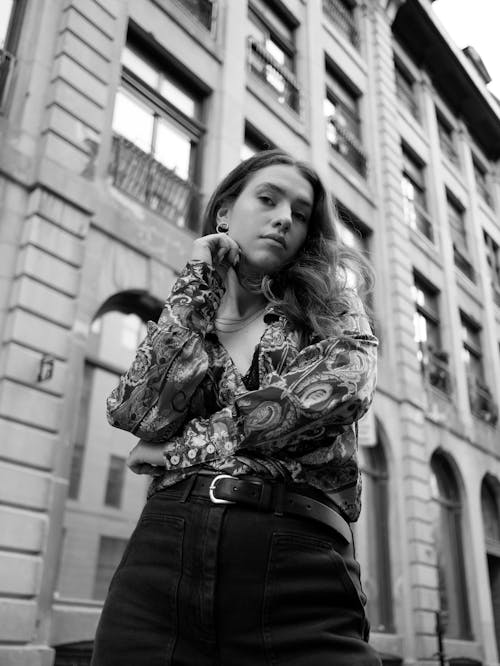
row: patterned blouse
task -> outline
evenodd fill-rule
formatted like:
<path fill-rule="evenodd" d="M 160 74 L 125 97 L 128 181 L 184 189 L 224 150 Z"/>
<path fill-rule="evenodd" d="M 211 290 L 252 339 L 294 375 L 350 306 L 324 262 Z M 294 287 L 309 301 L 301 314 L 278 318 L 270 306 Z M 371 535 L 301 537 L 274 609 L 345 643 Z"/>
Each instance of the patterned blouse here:
<path fill-rule="evenodd" d="M 142 440 L 162 447 L 165 467 L 144 464 L 140 470 L 154 476 L 149 495 L 201 470 L 284 479 L 287 483 L 307 484 L 325 492 L 348 520 L 353 521 L 359 516 L 361 483 L 357 457 L 357 420 L 368 410 L 375 390 L 377 343 L 359 298 L 353 293 L 351 310 L 342 315 L 338 335 L 324 339 L 304 335 L 291 328 L 285 316 L 269 304 L 264 315 L 266 328 L 254 355 L 254 360 L 248 374 L 242 376 L 217 338 L 214 322 L 224 291 L 223 281 L 211 265 L 201 261 L 192 261 L 187 264 L 174 285 L 157 324 L 148 321 L 146 337 L 140 345 L 130 369 L 123 375 L 106 402 L 110 425 L 130 431 Z"/>

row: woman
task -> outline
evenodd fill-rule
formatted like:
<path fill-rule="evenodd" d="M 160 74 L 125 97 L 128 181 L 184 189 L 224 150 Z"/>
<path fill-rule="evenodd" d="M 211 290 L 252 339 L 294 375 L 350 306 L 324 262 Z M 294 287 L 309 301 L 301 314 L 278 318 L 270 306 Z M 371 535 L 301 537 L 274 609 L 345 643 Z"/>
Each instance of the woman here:
<path fill-rule="evenodd" d="M 375 387 L 377 342 L 357 293 L 346 286 L 356 272 L 361 275 L 361 260 L 342 246 L 335 232 L 330 199 L 314 170 L 279 150 L 261 152 L 237 166 L 218 186 L 206 208 L 203 236 L 193 243 L 192 257 L 174 285 L 157 325 L 151 322 L 133 363 L 107 401 L 110 424 L 130 431 L 141 439 L 128 458 L 132 471 L 154 475 L 146 505 L 112 581 L 96 637 L 93 666 L 189 665 L 254 666 L 277 664 L 317 666 L 376 665 L 380 662 L 368 644 L 368 625 L 349 523 L 357 519 L 360 508 L 360 477 L 356 457 L 358 420 L 370 406 Z"/>

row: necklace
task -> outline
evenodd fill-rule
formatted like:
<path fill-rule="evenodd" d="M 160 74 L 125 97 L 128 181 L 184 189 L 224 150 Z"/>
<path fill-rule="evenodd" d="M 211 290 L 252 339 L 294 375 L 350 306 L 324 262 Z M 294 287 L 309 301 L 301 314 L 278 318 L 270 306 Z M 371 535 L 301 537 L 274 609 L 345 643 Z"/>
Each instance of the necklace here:
<path fill-rule="evenodd" d="M 262 315 L 265 309 L 265 306 L 244 318 L 217 317 L 215 320 L 215 328 L 220 331 L 228 333 L 240 331 L 248 326 Z"/>

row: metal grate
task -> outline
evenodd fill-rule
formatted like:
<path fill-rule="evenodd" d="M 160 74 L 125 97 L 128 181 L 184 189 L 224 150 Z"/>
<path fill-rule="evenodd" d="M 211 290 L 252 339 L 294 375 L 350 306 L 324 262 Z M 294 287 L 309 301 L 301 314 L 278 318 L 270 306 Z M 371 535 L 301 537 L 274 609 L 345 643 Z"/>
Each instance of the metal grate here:
<path fill-rule="evenodd" d="M 179 227 L 197 231 L 199 227 L 199 213 L 200 195 L 196 186 L 192 183 L 181 178 L 173 171 L 169 169 L 159 162 L 150 154 L 146 153 L 121 135 L 113 135 L 112 152 L 109 170 L 114 186 L 146 205 L 150 209 L 166 217 L 168 221 Z"/>
<path fill-rule="evenodd" d="M 300 107 L 300 95 L 294 74 L 278 63 L 266 49 L 265 47 L 252 37 L 248 37 L 248 61 L 251 71 L 264 81 L 277 97 L 279 102 L 287 105 L 296 112 L 299 113 Z"/>
<path fill-rule="evenodd" d="M 15 63 L 15 56 L 11 53 L 5 50 L 0 49 L 0 110 L 2 109 L 5 101 L 10 84 Z"/>
<path fill-rule="evenodd" d="M 212 26 L 214 10 L 214 2 L 211 0 L 177 0 L 177 2 L 187 9 L 189 13 L 197 19 L 207 30 L 211 30 Z"/>
<path fill-rule="evenodd" d="M 354 16 L 354 9 L 348 4 L 339 0 L 323 0 L 323 10 L 332 21 L 347 38 L 356 49 L 359 49 L 360 42 L 359 33 Z"/>
<path fill-rule="evenodd" d="M 337 122 L 332 118 L 328 118 L 327 136 L 328 140 L 333 149 L 340 153 L 353 168 L 364 177 L 366 177 L 367 171 L 367 158 L 358 141 L 351 133 L 347 131 Z"/>

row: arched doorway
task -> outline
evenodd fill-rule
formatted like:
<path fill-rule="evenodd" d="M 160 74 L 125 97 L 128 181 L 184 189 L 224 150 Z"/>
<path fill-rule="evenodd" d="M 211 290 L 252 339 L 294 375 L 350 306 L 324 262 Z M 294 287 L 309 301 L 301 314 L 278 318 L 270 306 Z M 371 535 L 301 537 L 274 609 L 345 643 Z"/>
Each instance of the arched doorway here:
<path fill-rule="evenodd" d="M 431 457 L 431 488 L 435 512 L 434 517 L 434 536 L 437 554 L 440 610 L 447 613 L 446 637 L 467 640 L 472 639 L 464 554 L 463 548 L 462 500 L 455 471 L 448 457 L 439 450 Z"/>
<path fill-rule="evenodd" d="M 482 514 L 485 536 L 485 544 L 487 559 L 490 584 L 497 651 L 500 651 L 500 523 L 499 496 L 500 484 L 498 480 L 488 474 L 483 480 L 481 487 L 481 500 Z"/>
<path fill-rule="evenodd" d="M 92 638 L 97 615 L 108 588 L 109 583 L 145 501 L 149 478 L 131 473 L 126 466 L 126 458 L 135 441 L 130 434 L 110 427 L 106 418 L 106 398 L 118 383 L 118 377 L 127 370 L 133 359 L 138 345 L 145 335 L 147 320 L 157 320 L 161 311 L 161 304 L 144 292 L 130 291 L 114 295 L 99 308 L 90 326 L 85 357 L 80 402 L 75 413 L 76 431 L 69 474 L 68 494 L 63 526 L 63 538 L 59 561 L 55 598 L 58 616 L 64 617 L 58 624 L 57 641 L 65 645 L 78 643 L 82 658 L 85 651 L 81 642 Z"/>

